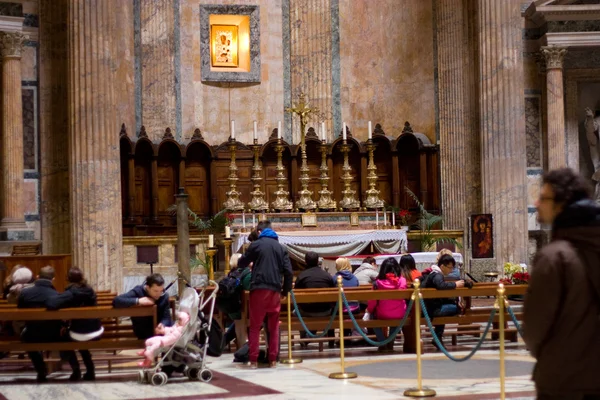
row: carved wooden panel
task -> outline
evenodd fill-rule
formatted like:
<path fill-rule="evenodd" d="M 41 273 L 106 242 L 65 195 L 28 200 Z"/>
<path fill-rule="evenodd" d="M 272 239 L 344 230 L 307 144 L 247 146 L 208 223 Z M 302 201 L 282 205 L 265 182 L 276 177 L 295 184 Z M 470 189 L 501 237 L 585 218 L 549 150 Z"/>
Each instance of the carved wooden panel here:
<path fill-rule="evenodd" d="M 168 209 L 175 204 L 175 196 L 178 192 L 179 180 L 179 173 L 180 151 L 176 145 L 170 142 L 166 142 L 160 148 L 157 163 L 158 195 L 158 211 L 159 221 L 166 225 L 175 225 L 175 219 L 172 214 Z"/>
<path fill-rule="evenodd" d="M 410 208 L 418 206 L 406 192 L 406 188 L 410 189 L 417 197 L 420 197 L 420 167 L 421 169 L 419 151 L 417 139 L 412 135 L 403 135 L 399 140 L 397 145 L 398 153 L 398 169 L 400 188 L 400 197 L 401 201 L 399 205 L 400 208 Z"/>
<path fill-rule="evenodd" d="M 211 162 L 209 150 L 202 143 L 193 143 L 188 149 L 186 154 L 185 175 L 184 187 L 187 194 L 189 195 L 188 200 L 188 207 L 198 215 L 204 217 L 209 217 L 211 213 L 210 204 L 211 189 L 210 180 L 210 164 Z"/>
<path fill-rule="evenodd" d="M 388 138 L 383 138 L 375 141 L 377 145 L 374 152 L 374 162 L 377 168 L 376 172 L 378 177 L 377 184 L 377 188 L 380 192 L 379 196 L 385 203 L 389 205 L 393 204 L 393 167 L 391 147 Z M 369 172 L 365 170 L 365 175 Z"/>
<path fill-rule="evenodd" d="M 135 154 L 134 167 L 135 179 L 135 203 L 134 207 L 135 211 L 135 216 L 139 223 L 147 223 L 151 213 L 151 203 L 152 199 L 151 190 L 152 184 L 151 167 L 151 163 L 153 151 L 149 143 L 144 141 L 137 144 Z"/>

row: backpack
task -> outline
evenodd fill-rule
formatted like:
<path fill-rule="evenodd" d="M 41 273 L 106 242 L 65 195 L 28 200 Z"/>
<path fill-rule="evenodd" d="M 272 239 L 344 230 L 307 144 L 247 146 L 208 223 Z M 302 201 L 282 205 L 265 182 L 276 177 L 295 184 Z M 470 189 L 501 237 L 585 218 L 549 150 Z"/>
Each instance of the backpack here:
<path fill-rule="evenodd" d="M 239 268 L 230 272 L 227 277 L 223 278 L 219 283 L 219 287 L 216 300 L 216 305 L 219 310 L 224 313 L 229 314 L 238 313 L 241 309 L 241 299 L 242 285 L 241 285 L 243 278 L 250 274 L 250 270 Z"/>

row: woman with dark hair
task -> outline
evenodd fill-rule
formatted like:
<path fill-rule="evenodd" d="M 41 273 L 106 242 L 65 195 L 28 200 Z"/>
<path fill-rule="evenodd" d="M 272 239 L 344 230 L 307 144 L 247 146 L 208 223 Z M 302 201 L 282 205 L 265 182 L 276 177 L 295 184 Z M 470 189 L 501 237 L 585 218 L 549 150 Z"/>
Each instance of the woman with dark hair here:
<path fill-rule="evenodd" d="M 412 283 L 416 279 L 421 278 L 422 274 L 416 267 L 416 263 L 412 255 L 408 254 L 404 254 L 400 259 L 400 263 L 399 265 L 400 269 L 400 273 L 407 281 L 407 283 Z"/>
<path fill-rule="evenodd" d="M 69 284 L 64 292 L 54 297 L 47 300 L 46 305 L 48 309 L 53 310 L 63 308 L 84 307 L 97 306 L 97 298 L 94 289 L 88 285 L 81 270 L 75 266 L 69 269 L 67 277 Z M 70 325 L 69 334 L 70 338 L 75 341 L 88 341 L 98 339 L 102 334 L 104 330 L 99 319 L 77 319 L 71 321 Z M 86 372 L 83 376 L 83 380 L 95 380 L 95 367 L 89 350 L 79 350 L 81 356 L 86 368 Z M 81 373 L 77 365 L 77 369 L 73 369 L 73 375 L 71 380 L 79 380 L 81 377 Z"/>
<path fill-rule="evenodd" d="M 395 258 L 391 257 L 383 261 L 379 271 L 379 276 L 373 286 L 373 290 L 389 290 L 406 289 L 407 285 L 407 281 L 405 277 L 401 276 L 399 272 L 400 268 Z M 374 319 L 387 320 L 400 319 L 404 317 L 406 310 L 406 302 L 402 299 L 392 299 L 388 300 L 369 300 L 367 311 Z M 382 341 L 386 338 L 381 328 L 374 329 L 378 341 Z M 393 350 L 393 341 L 386 346 L 381 346 L 378 350 Z"/>

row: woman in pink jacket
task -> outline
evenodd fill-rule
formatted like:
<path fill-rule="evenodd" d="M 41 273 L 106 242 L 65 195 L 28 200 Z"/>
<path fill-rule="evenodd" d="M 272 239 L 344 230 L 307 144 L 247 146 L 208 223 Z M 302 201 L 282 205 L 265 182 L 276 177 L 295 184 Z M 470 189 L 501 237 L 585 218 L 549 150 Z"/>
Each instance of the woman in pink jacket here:
<path fill-rule="evenodd" d="M 149 338 L 145 341 L 146 348 L 137 354 L 146 358 L 138 364 L 141 367 L 150 367 L 157 355 L 157 351 L 161 348 L 173 345 L 182 335 L 185 327 L 189 321 L 190 317 L 186 312 L 179 312 L 177 322 L 173 327 L 162 327 L 161 332 L 162 336 L 156 336 Z"/>
<path fill-rule="evenodd" d="M 405 278 L 401 276 L 399 265 L 395 258 L 391 257 L 383 261 L 380 268 L 379 275 L 373 286 L 374 290 L 386 290 L 407 289 L 407 282 Z M 404 317 L 406 310 L 406 301 L 401 299 L 392 299 L 388 300 L 369 300 L 367 310 L 371 319 L 387 320 L 400 319 Z M 383 341 L 385 336 L 381 328 L 374 328 L 375 333 L 378 341 Z M 393 350 L 393 346 L 394 342 L 390 342 L 387 346 L 381 346 L 378 350 Z"/>

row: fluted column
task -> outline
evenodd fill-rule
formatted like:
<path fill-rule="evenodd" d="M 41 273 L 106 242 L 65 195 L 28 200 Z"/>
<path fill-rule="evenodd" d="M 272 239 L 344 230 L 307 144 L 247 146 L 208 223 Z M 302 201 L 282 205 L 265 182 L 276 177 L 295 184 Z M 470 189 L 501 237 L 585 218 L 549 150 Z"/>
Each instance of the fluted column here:
<path fill-rule="evenodd" d="M 524 85 L 522 51 L 522 32 L 523 22 L 520 12 L 521 0 L 480 0 L 478 4 L 479 34 L 479 87 L 482 178 L 482 201 L 483 211 L 494 214 L 494 254 L 498 268 L 505 262 L 510 261 L 518 263 L 527 261 L 528 230 L 527 225 L 526 170 L 526 143 L 524 109 Z"/>
<path fill-rule="evenodd" d="M 24 43 L 26 39 L 22 32 L 0 32 L 0 49 L 2 57 L 2 166 L 3 176 L 2 187 L 3 193 L 1 229 L 4 239 L 33 239 L 32 235 L 27 234 L 24 216 L 23 188 L 24 178 L 23 143 L 22 100 L 21 82 L 22 78 L 21 69 L 21 56 Z"/>
<path fill-rule="evenodd" d="M 545 46 L 540 50 L 546 61 L 546 87 L 547 109 L 547 143 L 549 144 L 547 148 L 548 169 L 550 170 L 567 166 L 565 123 L 564 89 L 563 80 L 563 60 L 567 51 L 566 48 L 551 46 Z"/>
<path fill-rule="evenodd" d="M 467 216 L 472 213 L 479 209 L 479 152 L 476 120 L 477 106 L 473 83 L 475 76 L 472 54 L 474 47 L 470 40 L 470 31 L 473 27 L 468 7 L 465 0 L 436 0 L 435 4 L 437 27 L 438 86 L 440 146 L 441 196 L 445 229 L 467 229 Z M 469 160 L 468 164 L 463 162 Z"/>
<path fill-rule="evenodd" d="M 110 0 L 69 0 L 68 40 L 69 44 L 69 134 L 73 265 L 83 268 L 89 281 L 95 288 L 122 291 L 122 239 L 120 187 L 119 125 L 116 120 L 116 111 L 114 106 L 113 45 L 114 13 L 118 11 Z"/>

